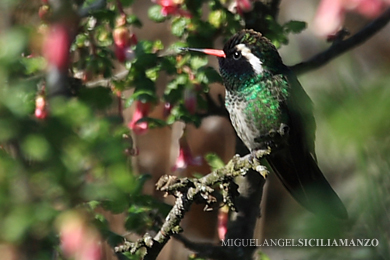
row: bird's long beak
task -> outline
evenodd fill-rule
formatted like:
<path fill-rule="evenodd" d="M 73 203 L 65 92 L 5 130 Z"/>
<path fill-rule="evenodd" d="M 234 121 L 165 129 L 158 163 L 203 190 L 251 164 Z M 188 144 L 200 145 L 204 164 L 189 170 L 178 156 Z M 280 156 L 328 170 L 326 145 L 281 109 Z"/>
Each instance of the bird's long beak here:
<path fill-rule="evenodd" d="M 194 51 L 203 53 L 214 56 L 219 57 L 226 58 L 226 55 L 223 50 L 211 49 L 207 49 L 189 48 L 180 48 L 180 50 L 187 51 Z"/>

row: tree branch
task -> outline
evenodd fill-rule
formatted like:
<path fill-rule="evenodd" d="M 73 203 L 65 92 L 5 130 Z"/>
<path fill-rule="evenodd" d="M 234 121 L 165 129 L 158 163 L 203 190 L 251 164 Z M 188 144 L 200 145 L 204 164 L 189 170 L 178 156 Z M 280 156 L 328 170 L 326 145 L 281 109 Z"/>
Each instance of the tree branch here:
<path fill-rule="evenodd" d="M 184 178 L 180 179 L 174 176 L 163 175 L 156 185 L 158 190 L 164 191 L 176 197 L 175 204 L 167 216 L 163 225 L 158 233 L 153 238 L 147 234 L 141 239 L 135 243 L 125 242 L 125 244 L 115 248 L 115 252 L 122 252 L 129 251 L 134 254 L 139 248 L 144 247 L 146 248 L 145 260 L 155 259 L 158 255 L 171 236 L 181 232 L 180 223 L 183 218 L 185 213 L 189 210 L 193 202 L 199 202 L 206 201 L 206 209 L 217 200 L 212 196 L 213 186 L 219 183 L 226 183 L 233 182 L 234 178 L 238 176 L 244 176 L 249 170 L 253 170 L 259 173 L 265 178 L 268 172 L 264 166 L 260 165 L 259 160 L 264 157 L 270 154 L 271 148 L 267 150 L 257 150 L 254 155 L 250 154 L 243 157 L 235 156 L 231 159 L 227 165 L 199 179 Z M 237 193 L 233 191 L 224 193 L 224 201 L 234 201 L 234 198 L 228 198 L 233 194 Z M 235 187 L 233 184 L 229 187 Z"/>
<path fill-rule="evenodd" d="M 357 46 L 361 44 L 367 40 L 380 30 L 385 27 L 390 20 L 390 7 L 383 14 L 363 28 L 358 32 L 354 35 L 350 37 L 345 40 L 337 41 L 332 44 L 330 48 L 316 55 L 307 61 L 291 66 L 290 65 L 290 69 L 296 74 L 302 74 L 307 72 L 318 68 L 322 66 L 328 62 L 332 59 Z"/>
<path fill-rule="evenodd" d="M 254 170 L 250 169 L 245 176 L 239 176 L 236 180 L 239 187 L 238 191 L 240 194 L 236 201 L 237 207 L 237 212 L 232 212 L 228 225 L 228 230 L 224 239 L 233 239 L 237 238 L 244 239 L 252 239 L 256 223 L 260 216 L 260 203 L 262 199 L 263 191 L 263 187 L 265 183 L 265 179 L 260 177 Z M 236 153 L 243 155 L 248 154 L 249 151 L 237 135 L 236 140 Z M 243 259 L 252 259 L 253 250 L 247 250 L 241 247 Z"/>

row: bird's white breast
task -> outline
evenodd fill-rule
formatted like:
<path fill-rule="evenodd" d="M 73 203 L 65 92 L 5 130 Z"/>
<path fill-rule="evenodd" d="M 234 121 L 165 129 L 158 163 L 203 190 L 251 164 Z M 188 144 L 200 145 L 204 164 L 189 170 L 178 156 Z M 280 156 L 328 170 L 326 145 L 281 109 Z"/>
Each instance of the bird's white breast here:
<path fill-rule="evenodd" d="M 247 104 L 244 99 L 232 94 L 228 91 L 226 91 L 226 96 L 225 100 L 226 107 L 229 113 L 230 118 L 232 122 L 233 126 L 237 133 L 239 137 L 244 143 L 249 150 L 253 150 L 257 147 L 257 143 L 253 140 L 260 135 L 260 131 L 256 128 L 252 118 L 245 113 L 247 106 Z"/>

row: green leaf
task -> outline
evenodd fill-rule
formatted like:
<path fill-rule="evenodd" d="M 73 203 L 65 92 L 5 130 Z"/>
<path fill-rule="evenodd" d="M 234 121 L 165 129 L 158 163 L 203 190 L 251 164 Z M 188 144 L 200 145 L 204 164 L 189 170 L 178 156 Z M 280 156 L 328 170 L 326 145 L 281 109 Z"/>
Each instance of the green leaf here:
<path fill-rule="evenodd" d="M 196 74 L 196 79 L 200 82 L 206 84 L 206 85 L 209 84 L 217 82 L 222 82 L 221 76 L 219 74 L 215 69 L 209 66 L 205 67 L 203 67 L 198 70 Z"/>
<path fill-rule="evenodd" d="M 226 19 L 226 14 L 221 10 L 215 10 L 210 13 L 209 16 L 208 20 L 210 24 L 216 28 L 220 28 L 224 23 L 225 25 Z"/>
<path fill-rule="evenodd" d="M 27 158 L 30 158 L 34 160 L 38 160 L 41 161 L 47 159 L 50 154 L 50 145 L 46 139 L 43 136 L 39 135 L 31 134 L 26 137 L 22 144 L 22 149 Z"/>
<path fill-rule="evenodd" d="M 175 57 L 171 56 L 165 56 L 160 58 L 161 69 L 164 70 L 165 70 L 166 73 L 171 75 L 175 73 L 176 71 L 176 61 Z"/>
<path fill-rule="evenodd" d="M 123 6 L 123 7 L 127 7 L 133 4 L 134 0 L 120 0 L 120 1 Z"/>
<path fill-rule="evenodd" d="M 39 72 L 43 70 L 47 64 L 45 58 L 41 57 L 33 57 L 29 58 L 22 58 L 21 61 L 25 68 L 25 72 L 28 76 L 29 75 Z"/>
<path fill-rule="evenodd" d="M 152 53 L 153 49 L 153 42 L 151 41 L 143 40 L 138 43 L 135 50 L 137 55 L 138 56 L 147 53 Z"/>
<path fill-rule="evenodd" d="M 161 68 L 159 67 L 153 67 L 153 68 L 146 70 L 145 73 L 148 78 L 155 82 L 157 80 L 159 73 L 159 72 Z"/>
<path fill-rule="evenodd" d="M 297 21 L 293 20 L 284 24 L 283 26 L 287 32 L 298 33 L 299 33 L 305 29 L 307 25 L 306 22 L 301 21 Z"/>
<path fill-rule="evenodd" d="M 183 120 L 185 123 L 191 123 L 198 127 L 200 126 L 201 121 L 199 117 L 199 116 L 191 114 L 186 108 L 183 103 L 184 102 L 180 102 L 179 104 L 173 107 L 171 111 L 171 115 L 175 118 L 175 121 Z M 173 118 L 170 118 L 168 122 L 168 124 L 172 123 Z"/>
<path fill-rule="evenodd" d="M 166 121 L 160 119 L 148 117 L 143 117 L 136 122 L 148 122 L 148 126 L 150 129 L 159 128 L 163 127 L 168 125 Z"/>
<path fill-rule="evenodd" d="M 142 27 L 142 25 L 143 25 L 141 21 L 137 16 L 132 14 L 133 15 L 128 15 L 126 21 L 127 19 L 127 23 L 131 25 L 134 25 L 136 27 Z"/>
<path fill-rule="evenodd" d="M 148 15 L 151 20 L 158 23 L 164 22 L 167 18 L 166 17 L 162 15 L 161 10 L 161 6 L 159 5 L 155 5 L 151 7 L 150 7 L 148 11 Z"/>
<path fill-rule="evenodd" d="M 88 35 L 86 34 L 78 34 L 76 37 L 74 44 L 79 48 L 85 47 L 86 45 L 87 40 L 88 42 Z"/>
<path fill-rule="evenodd" d="M 211 153 L 210 153 L 206 155 L 205 158 L 209 165 L 211 166 L 212 170 L 216 170 L 221 168 L 225 166 L 225 164 L 219 156 L 218 158 L 218 155 Z"/>
<path fill-rule="evenodd" d="M 5 32 L 0 35 L 0 46 L 2 46 L 0 49 L 0 61 L 10 62 L 15 60 L 15 58 L 19 56 L 23 50 L 24 47 L 27 40 L 27 36 L 25 31 L 17 29 L 12 29 L 14 30 L 4 31 Z"/>
<path fill-rule="evenodd" d="M 101 203 L 101 207 L 102 205 L 103 209 L 107 210 L 115 214 L 119 214 L 122 213 L 127 210 L 128 204 L 123 200 L 116 199 L 114 200 L 110 200 L 102 201 Z"/>
<path fill-rule="evenodd" d="M 110 26 L 113 27 L 114 27 L 115 23 L 115 19 L 117 15 L 118 14 L 114 11 L 107 9 L 98 9 L 100 10 L 93 11 L 92 14 L 96 19 L 101 21 L 105 21 L 109 22 Z"/>
<path fill-rule="evenodd" d="M 198 70 L 201 67 L 207 65 L 208 61 L 208 58 L 206 56 L 200 57 L 202 56 L 195 56 L 190 60 L 190 64 L 191 66 L 194 70 Z"/>
<path fill-rule="evenodd" d="M 103 110 L 104 109 L 108 108 L 112 103 L 112 98 L 111 93 L 112 93 L 110 89 L 106 87 L 102 87 L 98 86 L 100 87 L 88 88 L 82 88 L 79 93 L 79 99 L 84 102 L 90 107 Z"/>
<path fill-rule="evenodd" d="M 167 88 L 164 94 L 164 97 L 165 101 L 170 102 L 168 103 L 174 104 L 178 102 L 183 96 L 183 91 L 184 87 L 185 86 L 181 85 L 180 86 L 176 84 L 172 84 L 171 83 L 170 88 Z"/>
<path fill-rule="evenodd" d="M 153 44 L 153 50 L 156 51 L 161 50 L 165 47 L 164 46 L 161 40 L 156 40 Z"/>
<path fill-rule="evenodd" d="M 138 100 L 142 102 L 154 102 L 156 101 L 156 97 L 154 91 L 149 89 L 141 89 L 137 91 L 133 93 L 134 94 L 130 96 L 126 102 L 126 107 L 128 107 L 136 100 Z"/>
<path fill-rule="evenodd" d="M 188 24 L 189 19 L 181 17 L 174 19 L 171 26 L 171 30 L 172 34 L 178 37 L 182 37 L 185 31 Z"/>
<path fill-rule="evenodd" d="M 269 256 L 264 253 L 265 252 L 260 251 L 258 252 L 258 256 L 259 258 L 257 259 L 262 260 L 272 260 L 268 257 Z"/>
<path fill-rule="evenodd" d="M 15 137 L 18 133 L 19 131 L 19 127 L 17 124 L 17 122 L 8 118 L 1 118 L 0 121 L 0 142 L 5 142 L 5 141 Z M 22 127 L 25 128 L 25 126 Z M 4 150 L 2 149 L 0 149 L 0 150 Z"/>
<path fill-rule="evenodd" d="M 177 76 L 176 80 L 177 84 L 181 84 L 185 85 L 185 84 L 189 83 L 189 79 L 187 74 L 181 74 Z"/>

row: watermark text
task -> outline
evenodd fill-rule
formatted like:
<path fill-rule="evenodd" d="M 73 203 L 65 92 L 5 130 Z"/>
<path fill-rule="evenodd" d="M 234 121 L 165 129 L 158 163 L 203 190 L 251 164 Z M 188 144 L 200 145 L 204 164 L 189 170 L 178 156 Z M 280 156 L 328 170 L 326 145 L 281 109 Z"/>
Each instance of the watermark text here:
<path fill-rule="evenodd" d="M 230 239 L 222 240 L 222 246 L 241 247 L 304 247 L 377 247 L 379 244 L 379 240 L 374 238 L 372 239 L 317 239 L 313 238 L 307 239 L 300 238 L 296 239 L 291 239 L 280 238 L 276 239 L 265 239 L 264 241 L 257 239 Z"/>

